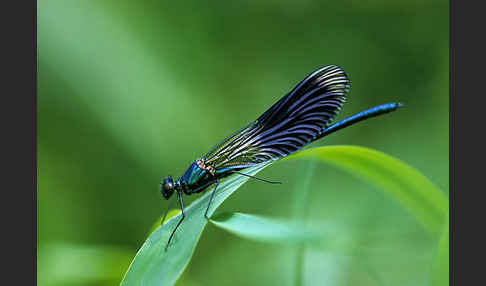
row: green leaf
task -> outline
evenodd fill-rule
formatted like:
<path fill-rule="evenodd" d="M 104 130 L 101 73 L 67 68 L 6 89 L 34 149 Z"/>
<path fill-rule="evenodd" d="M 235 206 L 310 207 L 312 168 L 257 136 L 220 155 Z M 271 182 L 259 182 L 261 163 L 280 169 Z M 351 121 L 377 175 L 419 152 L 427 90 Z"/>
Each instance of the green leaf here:
<path fill-rule="evenodd" d="M 429 232 L 433 234 L 439 234 L 441 230 L 445 218 L 448 213 L 448 200 L 445 195 L 437 187 L 418 171 L 397 159 L 378 151 L 356 146 L 327 146 L 329 147 L 314 148 L 299 152 L 285 159 L 300 158 L 306 158 L 317 159 L 335 166 L 363 179 L 373 185 L 384 191 L 384 193 L 397 200 L 402 206 L 406 210 Z"/>
<path fill-rule="evenodd" d="M 174 216 L 161 226 L 151 233 L 138 252 L 129 267 L 120 285 L 173 285 L 188 264 L 203 230 L 207 223 L 204 213 L 208 204 L 211 191 L 207 191 L 202 197 L 195 201 L 189 206 L 185 208 L 186 217 L 175 233 L 167 252 L 164 249 L 172 231 L 181 218 L 181 214 Z M 210 217 L 216 208 L 239 187 L 250 178 L 243 176 L 232 176 L 221 182 L 211 204 L 208 214 Z M 269 164 L 246 169 L 245 173 L 253 175 Z"/>
<path fill-rule="evenodd" d="M 294 243 L 315 242 L 318 240 L 323 238 L 324 234 L 304 228 L 296 222 L 291 222 L 284 220 L 273 219 L 252 215 L 240 213 L 220 213 L 211 218 L 210 222 L 219 227 L 232 233 L 245 238 L 259 241 L 277 243 Z"/>
<path fill-rule="evenodd" d="M 396 159 L 380 152 L 361 147 L 351 146 L 332 146 L 309 149 L 295 154 L 285 159 L 300 158 L 311 158 L 332 164 L 362 178 L 383 190 L 386 194 L 399 201 L 402 206 L 407 210 L 431 233 L 438 233 L 448 211 L 447 199 L 441 191 L 418 171 Z M 173 285 L 188 264 L 201 234 L 207 223 L 204 214 L 211 193 L 209 190 L 199 199 L 186 208 L 186 217 L 175 234 L 168 251 L 163 250 L 174 227 L 181 218 L 181 214 L 176 215 L 152 232 L 136 255 L 126 273 L 121 285 Z M 290 240 L 297 241 L 302 239 L 294 228 L 254 216 L 235 214 L 216 217 L 214 223 L 242 236 L 269 241 L 283 240 L 280 236 L 261 227 L 263 223 L 268 224 L 268 230 L 272 227 L 290 236 Z M 244 176 L 233 176 L 221 182 L 219 186 L 208 213 L 210 217 L 216 208 L 249 178 Z M 247 169 L 246 173 L 254 175 L 269 164 Z"/>
<path fill-rule="evenodd" d="M 147 237 L 160 226 L 164 215 L 162 214 L 154 223 L 150 229 L 147 234 Z M 182 211 L 179 209 L 171 209 L 170 212 L 169 210 L 165 219 L 164 224 L 171 218 L 179 214 Z"/>
<path fill-rule="evenodd" d="M 449 285 L 449 221 L 448 216 L 443 228 L 442 234 L 438 242 L 436 259 L 434 265 L 433 269 L 432 286 L 444 286 Z"/>
<path fill-rule="evenodd" d="M 331 253 L 344 254 L 348 256 L 356 255 L 356 251 L 366 252 L 368 247 L 353 240 L 356 234 L 352 231 L 336 224 L 319 221 L 306 221 L 307 228 L 302 221 L 269 218 L 241 213 L 224 212 L 215 215 L 211 217 L 210 222 L 220 228 L 245 239 L 262 242 L 312 247 L 316 247 Z M 403 233 L 395 233 L 388 232 L 384 233 L 375 233 L 367 234 L 371 240 L 378 238 L 382 241 L 386 241 L 395 242 L 403 236 Z M 388 251 L 385 246 L 381 251 Z"/>

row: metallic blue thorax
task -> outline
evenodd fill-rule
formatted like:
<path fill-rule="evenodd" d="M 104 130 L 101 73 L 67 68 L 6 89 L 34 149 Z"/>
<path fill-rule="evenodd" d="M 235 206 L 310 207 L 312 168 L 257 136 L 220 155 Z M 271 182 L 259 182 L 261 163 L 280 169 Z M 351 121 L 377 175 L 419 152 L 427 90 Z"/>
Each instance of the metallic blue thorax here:
<path fill-rule="evenodd" d="M 206 170 L 202 169 L 197 166 L 196 162 L 193 162 L 182 177 L 182 181 L 189 186 L 197 185 L 200 180 L 206 177 L 207 177 L 208 174 Z"/>
<path fill-rule="evenodd" d="M 199 167 L 196 161 L 191 164 L 187 170 L 181 178 L 177 180 L 176 184 L 181 186 L 185 194 L 189 194 L 198 193 L 204 190 L 204 188 L 213 182 L 214 178 L 207 170 L 203 169 Z"/>
<path fill-rule="evenodd" d="M 176 189 L 183 190 L 185 194 L 192 194 L 201 192 L 207 187 L 220 179 L 225 177 L 231 175 L 234 168 L 223 168 L 216 170 L 210 166 L 206 166 L 204 162 L 200 159 L 198 159 L 192 163 L 186 171 L 183 176 L 176 181 L 175 184 Z"/>

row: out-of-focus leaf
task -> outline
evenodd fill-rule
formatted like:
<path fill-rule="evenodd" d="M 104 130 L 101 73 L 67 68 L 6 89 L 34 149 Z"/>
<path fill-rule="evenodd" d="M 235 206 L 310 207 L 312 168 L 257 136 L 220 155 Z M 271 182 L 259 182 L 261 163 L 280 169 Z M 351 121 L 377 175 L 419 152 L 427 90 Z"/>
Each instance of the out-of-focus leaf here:
<path fill-rule="evenodd" d="M 428 232 L 435 234 L 439 234 L 448 211 L 448 199 L 437 187 L 418 171 L 397 159 L 378 151 L 356 146 L 327 146 L 329 147 L 314 148 L 299 152 L 287 158 L 310 158 L 322 161 L 338 167 L 355 175 L 378 187 L 387 195 L 399 201 L 403 208 L 407 210 Z"/>
<path fill-rule="evenodd" d="M 449 285 L 449 221 L 448 216 L 443 228 L 442 234 L 438 242 L 436 259 L 434 264 L 432 282 L 432 286 L 445 286 Z"/>
<path fill-rule="evenodd" d="M 296 243 L 315 242 L 324 237 L 324 233 L 314 231 L 304 228 L 302 224 L 299 224 L 294 221 L 289 221 L 266 218 L 258 216 L 240 213 L 221 213 L 211 218 L 210 222 L 221 228 L 237 235 L 249 239 L 266 242 L 289 243 Z"/>

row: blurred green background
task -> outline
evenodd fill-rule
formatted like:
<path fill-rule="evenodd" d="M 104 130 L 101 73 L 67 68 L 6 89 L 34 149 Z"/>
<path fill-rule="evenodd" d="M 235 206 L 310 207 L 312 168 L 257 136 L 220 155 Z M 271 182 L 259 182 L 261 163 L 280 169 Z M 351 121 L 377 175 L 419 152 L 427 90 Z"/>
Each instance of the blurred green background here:
<path fill-rule="evenodd" d="M 350 96 L 338 119 L 382 103 L 400 101 L 406 106 L 397 112 L 347 128 L 311 145 L 353 144 L 376 149 L 398 158 L 417 169 L 448 194 L 449 36 L 448 1 L 236 1 L 131 1 L 56 1 L 40 0 L 38 6 L 38 285 L 117 285 L 154 222 L 168 206 L 159 191 L 159 180 L 167 175 L 180 176 L 194 159 L 204 154 L 215 143 L 258 116 L 308 74 L 321 65 L 337 64 L 347 72 L 352 82 Z M 218 209 L 276 217 L 292 218 L 296 193 L 307 176 L 312 175 L 308 211 L 312 219 L 351 229 L 362 247 L 351 256 L 312 248 L 306 252 L 303 265 L 304 285 L 428 285 L 437 239 L 429 237 L 396 202 L 371 186 L 332 167 L 320 164 L 314 170 L 308 161 L 289 160 L 265 169 L 259 176 L 285 183 L 277 186 L 250 180 Z M 204 232 L 193 257 L 177 285 L 293 285 L 294 257 L 290 247 L 244 240 L 209 225 Z M 186 205 L 196 198 L 186 197 Z"/>

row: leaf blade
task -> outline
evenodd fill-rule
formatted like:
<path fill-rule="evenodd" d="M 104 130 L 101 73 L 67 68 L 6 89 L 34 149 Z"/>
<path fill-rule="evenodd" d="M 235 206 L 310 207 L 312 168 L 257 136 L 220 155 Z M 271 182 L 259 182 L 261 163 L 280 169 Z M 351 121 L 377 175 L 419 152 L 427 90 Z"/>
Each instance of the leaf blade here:
<path fill-rule="evenodd" d="M 402 206 L 418 220 L 427 231 L 436 234 L 441 230 L 444 219 L 448 211 L 447 198 L 437 187 L 418 171 L 395 158 L 374 150 L 355 146 L 330 146 L 307 149 L 283 159 L 306 158 L 316 159 L 338 167 L 358 176 L 383 190 L 385 194 L 390 195 L 399 201 Z M 207 222 L 203 214 L 209 198 L 210 192 L 208 192 L 186 208 L 186 218 L 177 231 L 167 253 L 161 253 L 169 236 L 171 231 L 182 215 L 177 215 L 168 220 L 163 227 L 158 227 L 148 238 L 134 258 L 127 271 L 121 285 L 173 285 L 186 267 L 194 251 L 200 236 Z M 249 177 L 239 176 L 233 176 L 221 183 L 215 196 L 208 214 L 211 216 L 215 209 L 240 186 L 247 181 Z M 247 169 L 248 174 L 254 175 L 270 164 L 267 164 Z"/>
<path fill-rule="evenodd" d="M 322 238 L 323 234 L 302 227 L 297 223 L 283 220 L 275 219 L 235 212 L 236 213 L 224 213 L 218 214 L 209 221 L 216 226 L 236 235 L 245 238 L 263 242 L 300 244 L 303 243 L 316 241 Z"/>
<path fill-rule="evenodd" d="M 172 217 L 163 225 L 154 230 L 147 239 L 137 253 L 131 263 L 120 285 L 173 285 L 177 280 L 187 266 L 203 230 L 207 223 L 204 213 L 209 200 L 210 192 L 206 192 L 202 197 L 195 201 L 185 209 L 186 217 L 176 232 L 167 252 L 164 251 L 165 246 L 171 232 L 181 217 L 181 213 Z M 232 176 L 219 184 L 218 191 L 214 197 L 207 215 L 211 216 L 215 209 L 229 196 L 244 183 L 248 180 L 248 177 L 242 176 Z M 248 174 L 254 175 L 268 165 L 262 165 L 247 169 Z"/>
<path fill-rule="evenodd" d="M 395 158 L 378 151 L 362 147 L 354 146 L 326 146 L 328 147 L 311 148 L 288 157 L 287 159 L 298 158 L 312 158 L 325 162 L 342 169 L 380 188 L 386 194 L 398 200 L 402 207 L 408 211 L 424 228 L 428 232 L 434 234 L 439 234 L 443 226 L 444 219 L 448 212 L 448 200 L 443 192 L 417 170 Z"/>
<path fill-rule="evenodd" d="M 433 265 L 433 269 L 432 284 L 434 286 L 444 286 L 449 285 L 449 221 L 447 216 L 447 218 L 443 228 L 443 231 L 439 239 L 437 247 L 435 261 Z"/>

